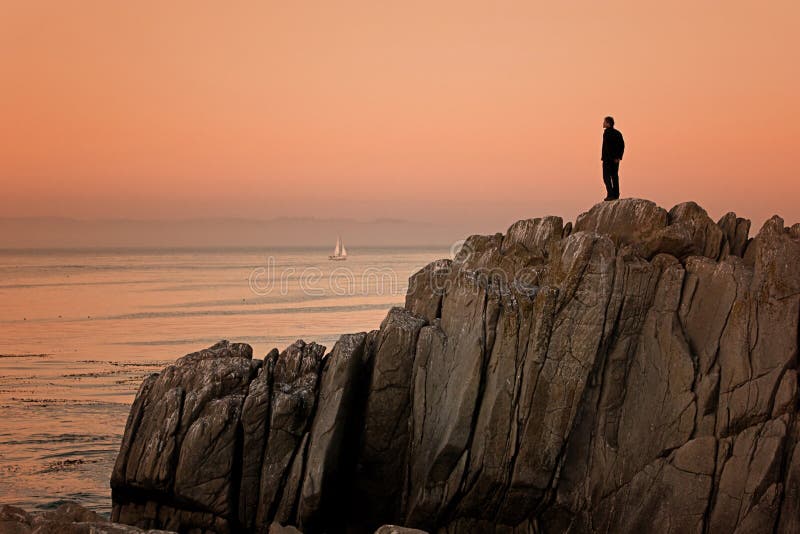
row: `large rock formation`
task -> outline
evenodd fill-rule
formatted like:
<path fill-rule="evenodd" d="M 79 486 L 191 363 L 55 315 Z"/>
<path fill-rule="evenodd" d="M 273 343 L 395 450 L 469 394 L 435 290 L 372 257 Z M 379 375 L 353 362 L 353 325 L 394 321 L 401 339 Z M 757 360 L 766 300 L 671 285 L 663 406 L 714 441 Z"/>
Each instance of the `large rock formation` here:
<path fill-rule="evenodd" d="M 301 341 L 254 361 L 249 346 L 224 342 L 184 358 L 143 383 L 133 405 L 113 475 L 113 520 L 150 528 L 226 532 L 265 532 L 272 521 L 291 524 L 306 532 L 371 532 L 385 522 L 436 532 L 800 532 L 800 435 L 797 369 L 800 310 L 800 224 L 788 228 L 775 216 L 750 240 L 749 222 L 729 212 L 717 223 L 691 201 L 667 211 L 646 200 L 628 199 L 598 204 L 571 225 L 554 216 L 517 222 L 505 235 L 471 236 L 453 260 L 437 260 L 411 277 L 405 307 L 391 309 L 379 330 L 342 336 L 331 351 Z"/>

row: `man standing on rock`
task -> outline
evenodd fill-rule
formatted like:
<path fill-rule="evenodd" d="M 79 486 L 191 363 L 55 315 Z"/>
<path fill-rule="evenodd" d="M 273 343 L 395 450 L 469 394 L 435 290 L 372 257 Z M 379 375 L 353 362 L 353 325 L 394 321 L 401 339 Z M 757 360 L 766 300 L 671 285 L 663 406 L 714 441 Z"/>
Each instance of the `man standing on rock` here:
<path fill-rule="evenodd" d="M 624 142 L 622 134 L 613 127 L 615 123 L 613 117 L 608 116 L 604 118 L 603 126 L 604 130 L 601 160 L 602 158 L 603 178 L 607 191 L 607 196 L 604 200 L 615 200 L 619 198 L 619 164 L 622 158 L 624 150 Z"/>

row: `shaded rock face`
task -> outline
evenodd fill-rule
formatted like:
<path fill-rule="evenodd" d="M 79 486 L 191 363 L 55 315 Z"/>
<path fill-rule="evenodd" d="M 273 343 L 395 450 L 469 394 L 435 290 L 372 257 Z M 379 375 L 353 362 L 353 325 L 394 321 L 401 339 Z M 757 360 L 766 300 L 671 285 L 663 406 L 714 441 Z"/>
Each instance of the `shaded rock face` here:
<path fill-rule="evenodd" d="M 598 204 L 571 224 L 553 216 L 514 223 L 506 234 L 469 237 L 454 259 L 435 261 L 411 277 L 405 307 L 392 309 L 376 332 L 343 335 L 332 351 L 299 341 L 279 354 L 277 350 L 255 362 L 246 346 L 222 343 L 183 359 L 144 382 L 133 405 L 112 481 L 115 520 L 153 529 L 266 532 L 273 521 L 294 525 L 304 532 L 372 532 L 385 522 L 432 532 L 800 532 L 800 465 L 797 364 L 800 315 L 800 224 L 788 228 L 775 216 L 750 240 L 749 221 L 728 213 L 716 224 L 697 203 L 682 203 L 668 211 L 646 200 L 626 199 Z"/>

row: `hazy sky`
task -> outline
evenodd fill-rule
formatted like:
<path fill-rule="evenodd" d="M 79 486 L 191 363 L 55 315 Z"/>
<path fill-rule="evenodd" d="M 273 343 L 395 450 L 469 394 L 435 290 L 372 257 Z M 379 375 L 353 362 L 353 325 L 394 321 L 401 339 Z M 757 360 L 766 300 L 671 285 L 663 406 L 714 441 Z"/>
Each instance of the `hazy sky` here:
<path fill-rule="evenodd" d="M 208 215 L 262 218 L 291 215 L 366 219 L 384 217 L 479 224 L 491 233 L 520 218 L 556 214 L 571 218 L 605 196 L 599 162 L 603 115 L 613 114 L 628 146 L 620 171 L 622 196 L 647 197 L 668 208 L 683 200 L 696 200 L 716 218 L 731 209 L 759 224 L 772 212 L 800 222 L 800 31 L 800 5 L 797 1 L 653 2 L 638 0 L 601 2 L 473 1 L 217 1 L 3 0 L 0 4 L 0 178 L 3 216 L 55 215 L 76 217 L 177 218 Z"/>

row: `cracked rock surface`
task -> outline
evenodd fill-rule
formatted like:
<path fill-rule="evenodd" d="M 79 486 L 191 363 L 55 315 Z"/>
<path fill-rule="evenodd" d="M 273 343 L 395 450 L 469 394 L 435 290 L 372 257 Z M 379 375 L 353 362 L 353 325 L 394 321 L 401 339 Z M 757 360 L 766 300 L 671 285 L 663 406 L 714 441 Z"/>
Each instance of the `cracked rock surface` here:
<path fill-rule="evenodd" d="M 410 277 L 405 306 L 391 309 L 377 331 L 343 335 L 332 349 L 301 341 L 254 360 L 249 345 L 224 342 L 185 357 L 144 381 L 133 404 L 112 478 L 113 520 L 145 528 L 206 532 L 268 532 L 272 522 L 293 525 L 303 532 L 373 532 L 383 523 L 440 533 L 617 532 L 711 533 L 800 532 L 800 434 L 797 367 L 800 312 L 800 224 L 789 227 L 776 215 L 750 239 L 750 222 L 730 212 L 715 223 L 699 205 L 690 201 L 667 210 L 643 199 L 625 199 L 598 204 L 571 223 L 552 216 L 515 222 L 506 234 L 469 237 L 453 260 L 437 260 Z"/>

